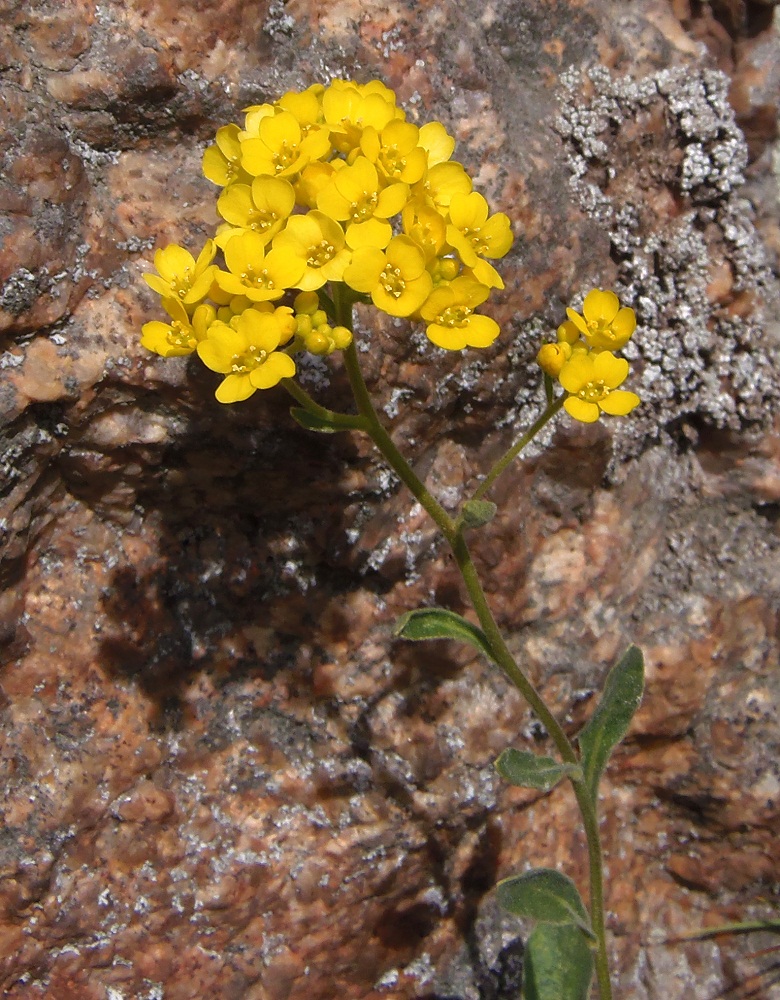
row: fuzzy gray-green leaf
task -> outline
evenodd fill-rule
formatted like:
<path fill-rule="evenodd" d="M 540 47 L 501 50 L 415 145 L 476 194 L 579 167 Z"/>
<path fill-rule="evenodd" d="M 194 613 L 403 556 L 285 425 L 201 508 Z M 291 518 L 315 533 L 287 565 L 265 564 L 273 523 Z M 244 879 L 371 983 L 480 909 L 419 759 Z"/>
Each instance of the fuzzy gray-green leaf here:
<path fill-rule="evenodd" d="M 419 608 L 405 614 L 398 620 L 394 631 L 396 636 L 414 641 L 437 639 L 449 639 L 467 642 L 492 659 L 492 655 L 487 639 L 481 629 L 454 612 L 441 608 Z"/>
<path fill-rule="evenodd" d="M 523 1000 L 585 1000 L 589 997 L 594 968 L 593 954 L 584 935 L 576 926 L 566 925 L 539 924 L 531 934 L 526 947 L 524 966 Z"/>
<path fill-rule="evenodd" d="M 513 748 L 506 748 L 495 762 L 495 767 L 501 776 L 514 785 L 548 791 L 564 778 L 570 776 L 582 779 L 582 770 L 578 765 L 558 763 L 552 757 L 537 755 L 528 751 L 519 751 Z"/>
<path fill-rule="evenodd" d="M 499 904 L 509 912 L 519 916 L 553 924 L 574 924 L 587 934 L 592 935 L 589 917 L 576 886 L 568 876 L 553 869 L 537 868 L 518 876 L 510 877 L 498 883 L 497 896 Z"/>
<path fill-rule="evenodd" d="M 637 646 L 631 646 L 610 672 L 607 678 L 602 696 L 591 718 L 578 736 L 586 784 L 595 802 L 599 779 L 615 746 L 621 741 L 627 731 L 632 718 L 641 701 L 644 683 L 644 669 L 642 652 Z"/>

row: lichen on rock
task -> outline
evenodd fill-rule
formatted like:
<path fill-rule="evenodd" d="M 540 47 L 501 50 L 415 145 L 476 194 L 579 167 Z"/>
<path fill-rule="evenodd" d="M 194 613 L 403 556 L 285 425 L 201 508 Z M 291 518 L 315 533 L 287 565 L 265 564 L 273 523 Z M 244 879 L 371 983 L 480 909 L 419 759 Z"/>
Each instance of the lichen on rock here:
<path fill-rule="evenodd" d="M 716 70 L 688 66 L 665 69 L 639 79 L 615 76 L 599 65 L 582 74 L 576 71 L 563 76 L 557 130 L 566 144 L 572 190 L 582 210 L 606 227 L 617 272 L 616 291 L 636 311 L 640 328 L 626 355 L 640 363 L 643 406 L 634 419 L 618 429 L 617 451 L 633 454 L 649 439 L 667 433 L 679 422 L 697 421 L 732 430 L 765 427 L 778 394 L 765 327 L 770 309 L 778 303 L 766 251 L 754 225 L 753 206 L 742 194 L 749 151 L 728 100 L 729 77 Z"/>

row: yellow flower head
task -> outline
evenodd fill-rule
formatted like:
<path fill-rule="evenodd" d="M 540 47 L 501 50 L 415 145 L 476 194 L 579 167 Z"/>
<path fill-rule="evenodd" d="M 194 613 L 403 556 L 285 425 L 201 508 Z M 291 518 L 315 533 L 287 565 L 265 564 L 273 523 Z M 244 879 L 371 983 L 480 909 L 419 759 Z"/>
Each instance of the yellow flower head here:
<path fill-rule="evenodd" d="M 216 391 L 216 398 L 223 404 L 248 399 L 256 390 L 274 387 L 281 379 L 293 377 L 296 370 L 294 360 L 277 349 L 286 333 L 277 314 L 249 308 L 230 325 L 217 322 L 210 327 L 207 338 L 197 345 L 198 354 L 207 367 L 226 376 Z"/>
<path fill-rule="evenodd" d="M 564 403 L 564 408 L 576 420 L 588 423 L 595 422 L 602 411 L 611 415 L 626 415 L 641 402 L 635 393 L 616 388 L 624 382 L 629 372 L 628 362 L 622 358 L 617 358 L 609 350 L 597 353 L 585 352 L 575 352 L 563 366 L 558 376 L 559 382 L 569 394 Z"/>
<path fill-rule="evenodd" d="M 410 184 L 418 182 L 424 175 L 428 165 L 427 151 L 419 144 L 419 130 L 415 125 L 394 119 L 380 132 L 371 125 L 363 131 L 360 142 L 360 148 L 364 156 L 374 164 L 386 184 L 395 181 Z"/>
<path fill-rule="evenodd" d="M 251 178 L 241 169 L 241 156 L 240 129 L 234 124 L 221 127 L 217 132 L 215 144 L 208 147 L 204 153 L 202 163 L 203 175 L 214 183 L 224 187 L 235 182 L 242 181 L 248 182 Z"/>
<path fill-rule="evenodd" d="M 293 186 L 285 179 L 266 176 L 254 178 L 251 185 L 239 183 L 232 184 L 223 191 L 217 202 L 217 211 L 232 227 L 216 239 L 218 245 L 223 248 L 228 239 L 244 230 L 250 230 L 259 234 L 267 244 L 281 228 L 295 207 L 295 192 Z"/>
<path fill-rule="evenodd" d="M 215 277 L 220 288 L 234 295 L 244 295 L 254 302 L 268 301 L 280 298 L 286 290 L 295 286 L 302 276 L 306 268 L 305 261 L 288 250 L 271 249 L 266 255 L 264 238 L 253 231 L 246 231 L 230 239 L 224 249 L 224 258 L 230 273 L 217 270 Z"/>
<path fill-rule="evenodd" d="M 162 301 L 163 307 L 170 317 L 170 322 L 152 321 L 143 325 L 141 343 L 146 349 L 165 357 L 185 356 L 191 354 L 196 348 L 198 342 L 205 338 L 209 326 L 216 319 L 216 311 L 213 306 L 206 304 L 197 305 L 191 318 L 179 299 L 169 298 Z"/>
<path fill-rule="evenodd" d="M 394 93 L 378 81 L 365 85 L 359 85 L 348 81 L 334 80 L 323 93 L 322 102 L 323 118 L 330 128 L 333 145 L 341 152 L 346 154 L 359 147 L 364 129 L 370 126 L 379 132 L 395 118 L 404 118 L 403 112 L 396 106 Z"/>
<path fill-rule="evenodd" d="M 318 208 L 333 219 L 343 222 L 346 227 L 346 242 L 353 249 L 366 246 L 376 247 L 382 249 L 387 246 L 392 236 L 392 226 L 387 220 L 400 212 L 408 200 L 408 185 L 401 183 L 392 183 L 386 186 L 381 182 L 375 166 L 367 157 L 358 156 L 353 163 L 334 173 L 329 184 L 318 194 L 317 201 Z"/>
<path fill-rule="evenodd" d="M 297 287 L 307 292 L 320 288 L 328 281 L 341 281 L 345 270 L 351 259 L 351 252 L 346 246 L 344 233 L 339 224 L 323 212 L 312 211 L 304 215 L 296 215 L 289 219 L 285 228 L 274 241 L 274 248 L 303 262 L 304 266 L 303 275 L 295 282 Z"/>
<path fill-rule="evenodd" d="M 491 289 L 467 277 L 460 277 L 448 284 L 444 284 L 434 289 L 420 309 L 421 317 L 428 322 L 426 333 L 429 339 L 438 346 L 448 350 L 461 350 L 466 347 L 488 347 L 500 333 L 497 322 L 487 316 L 474 314 L 474 309 L 485 301 Z"/>
<path fill-rule="evenodd" d="M 208 239 L 196 262 L 188 251 L 175 243 L 155 252 L 154 262 L 159 275 L 144 274 L 144 279 L 150 287 L 164 298 L 178 298 L 184 306 L 193 306 L 202 300 L 208 293 L 217 268 L 211 264 L 217 249 L 214 241 Z"/>
<path fill-rule="evenodd" d="M 508 217 L 501 212 L 489 217 L 489 205 L 482 195 L 476 192 L 465 194 L 454 194 L 449 205 L 450 225 L 447 226 L 447 240 L 458 252 L 465 265 L 472 268 L 476 266 L 480 257 L 501 258 L 507 253 L 514 241 Z"/>
<path fill-rule="evenodd" d="M 147 349 L 168 357 L 196 352 L 206 365 L 226 376 L 216 394 L 222 402 L 236 401 L 294 374 L 293 354 L 303 349 L 323 356 L 350 345 L 353 334 L 335 318 L 342 306 L 367 295 L 376 307 L 390 315 L 425 322 L 430 341 L 448 350 L 489 346 L 500 332 L 494 319 L 475 313 L 493 288 L 503 288 L 503 280 L 488 259 L 504 256 L 512 242 L 509 219 L 501 213 L 491 215 L 484 197 L 472 191 L 472 181 L 462 164 L 452 160 L 455 142 L 441 123 L 412 124 L 397 103 L 395 94 L 378 80 L 363 84 L 339 79 L 300 91 L 288 91 L 277 100 L 245 108 L 243 124 L 223 125 L 203 156 L 203 174 L 222 189 L 216 204 L 221 221 L 197 259 L 175 243 L 155 253 L 156 274 L 145 275 L 148 285 L 161 295 L 169 322 L 156 320 L 143 325 L 142 342 Z M 625 321 L 617 317 L 611 327 L 618 330 Z M 569 321 L 579 345 L 580 329 Z"/>
<path fill-rule="evenodd" d="M 373 247 L 364 247 L 355 251 L 351 263 L 344 272 L 344 279 L 348 285 L 357 291 L 370 295 L 376 307 L 391 315 L 401 317 L 410 316 L 418 310 L 432 289 L 432 279 L 425 267 L 425 256 L 419 246 L 406 236 L 395 236 L 388 245 L 386 251 Z"/>
<path fill-rule="evenodd" d="M 304 134 L 298 121 L 291 112 L 281 110 L 278 114 L 263 117 L 259 122 L 257 138 L 246 138 L 242 144 L 242 167 L 253 176 L 264 175 L 287 177 L 297 174 L 311 161 L 326 157 L 331 151 L 328 130 L 321 129 Z"/>
<path fill-rule="evenodd" d="M 628 342 L 636 327 L 636 319 L 634 311 L 628 307 L 621 308 L 618 297 L 614 292 L 594 289 L 586 295 L 583 305 L 583 316 L 571 309 L 567 309 L 568 320 L 577 328 L 591 348 L 598 350 L 618 350 Z"/>

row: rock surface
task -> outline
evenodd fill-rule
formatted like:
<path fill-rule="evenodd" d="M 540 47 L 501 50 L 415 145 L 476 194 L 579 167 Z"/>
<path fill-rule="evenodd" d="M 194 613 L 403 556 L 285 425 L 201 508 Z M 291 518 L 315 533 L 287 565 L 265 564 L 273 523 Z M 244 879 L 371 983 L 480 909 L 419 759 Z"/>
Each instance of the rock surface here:
<path fill-rule="evenodd" d="M 206 997 L 258 1000 L 499 1000 L 517 996 L 525 927 L 497 911 L 490 890 L 498 878 L 531 864 L 559 865 L 583 883 L 586 862 L 567 788 L 543 796 L 502 786 L 491 762 L 506 745 L 548 748 L 544 735 L 501 676 L 462 647 L 406 647 L 391 638 L 394 619 L 419 603 L 464 607 L 452 566 L 427 521 L 358 436 L 319 440 L 293 425 L 281 394 L 221 408 L 202 365 L 153 358 L 139 346 L 139 329 L 158 309 L 141 279 L 155 248 L 174 240 L 197 248 L 214 225 L 214 188 L 200 176 L 200 154 L 216 129 L 250 104 L 335 76 L 384 79 L 419 122 L 439 117 L 458 138 L 458 154 L 494 205 L 514 219 L 518 241 L 502 267 L 507 287 L 492 309 L 506 331 L 492 350 L 461 357 L 423 348 L 404 326 L 361 314 L 367 375 L 397 439 L 439 495 L 453 504 L 539 409 L 539 382 L 528 363 L 567 305 L 592 285 L 614 287 L 639 314 L 635 382 L 646 403 L 632 419 L 588 429 L 566 421 L 498 483 L 499 517 L 474 541 L 493 607 L 519 656 L 573 734 L 586 718 L 608 666 L 631 640 L 644 647 L 649 670 L 646 700 L 604 783 L 609 908 L 617 995 L 645 1000 L 779 994 L 762 936 L 669 944 L 667 940 L 697 927 L 777 913 L 779 803 L 780 453 L 777 303 L 780 244 L 775 173 L 780 58 L 772 3 L 744 0 L 511 0 L 505 3 L 207 2 L 45 3 L 0 2 L 0 208 L 0 606 L 3 823 L 0 844 L 0 988 L 10 1000 L 189 1000 Z M 313 365 L 307 377 L 327 401 L 345 398 L 340 371 Z"/>

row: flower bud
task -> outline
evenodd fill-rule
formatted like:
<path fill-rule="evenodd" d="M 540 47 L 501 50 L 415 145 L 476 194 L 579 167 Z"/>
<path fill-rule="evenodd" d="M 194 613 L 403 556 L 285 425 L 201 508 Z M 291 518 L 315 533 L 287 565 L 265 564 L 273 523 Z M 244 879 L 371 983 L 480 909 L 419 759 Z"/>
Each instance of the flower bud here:
<path fill-rule="evenodd" d="M 542 346 L 537 355 L 537 362 L 544 372 L 552 377 L 558 376 L 567 360 L 571 357 L 572 349 L 570 345 L 565 343 L 549 343 Z"/>
<path fill-rule="evenodd" d="M 319 308 L 319 298 L 315 291 L 302 291 L 294 298 L 294 308 L 296 313 L 313 315 Z"/>

